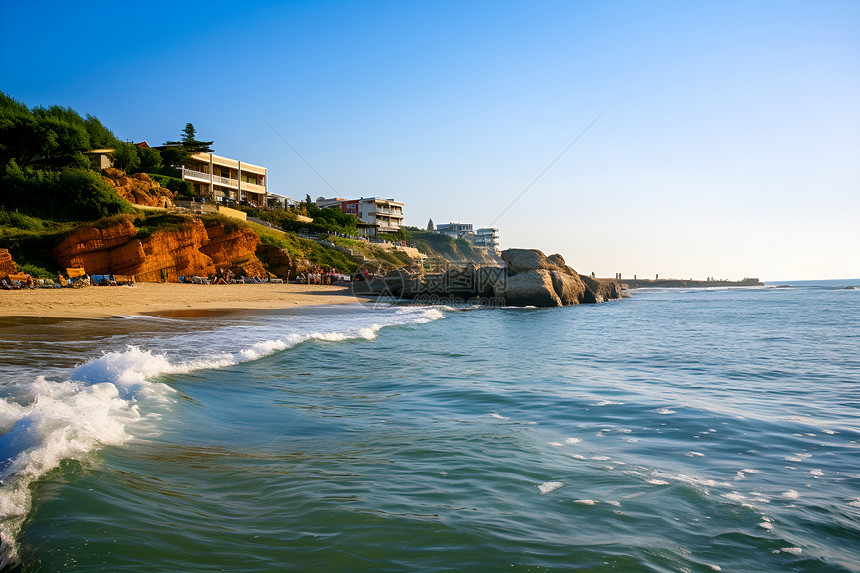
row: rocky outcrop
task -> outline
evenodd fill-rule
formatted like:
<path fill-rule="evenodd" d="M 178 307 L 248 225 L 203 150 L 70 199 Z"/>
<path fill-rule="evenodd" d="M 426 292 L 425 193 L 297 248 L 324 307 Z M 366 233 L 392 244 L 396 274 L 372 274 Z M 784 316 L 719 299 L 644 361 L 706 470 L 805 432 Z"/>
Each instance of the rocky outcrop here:
<path fill-rule="evenodd" d="M 242 228 L 228 231 L 219 221 L 206 226 L 200 218 L 188 217 L 179 229 L 160 230 L 147 237 L 139 238 L 135 228 L 129 219 L 121 219 L 103 228 L 85 227 L 76 230 L 56 247 L 54 253 L 60 267 L 83 267 L 88 274 L 111 274 L 134 275 L 139 282 L 178 282 L 180 276 L 212 276 L 218 268 L 231 269 L 237 276 L 269 276 L 255 253 L 260 240 L 250 229 Z"/>
<path fill-rule="evenodd" d="M 18 273 L 17 265 L 13 260 L 10 252 L 6 249 L 0 249 L 0 277 L 4 277 L 13 274 L 13 275 Z"/>
<path fill-rule="evenodd" d="M 258 259 L 262 261 L 265 268 L 268 272 L 276 276 L 285 278 L 289 277 L 293 266 L 293 261 L 288 250 L 269 245 L 265 245 L 261 243 L 257 247 L 255 251 Z"/>
<path fill-rule="evenodd" d="M 155 182 L 146 173 L 140 173 L 130 176 L 120 169 L 108 168 L 102 172 L 104 178 L 117 192 L 123 198 L 137 205 L 168 208 L 173 206 L 174 193 Z"/>
<path fill-rule="evenodd" d="M 618 282 L 584 277 L 566 265 L 561 255 L 546 256 L 538 250 L 522 249 L 509 249 L 501 254 L 506 267 L 475 267 L 471 265 L 460 268 L 453 268 L 441 273 L 423 274 L 411 273 L 405 270 L 392 271 L 383 277 L 354 283 L 354 289 L 357 294 L 366 294 L 413 300 L 424 303 L 491 302 L 497 305 L 551 307 L 600 302 L 623 297 L 623 288 Z"/>
<path fill-rule="evenodd" d="M 546 257 L 541 251 L 533 249 L 508 249 L 501 254 L 507 266 L 507 280 L 496 289 L 496 296 L 503 298 L 512 306 L 532 306 L 541 307 L 566 306 L 584 303 L 602 302 L 606 297 L 595 295 L 594 288 L 598 285 L 588 285 L 578 273 L 566 265 L 562 256 L 557 254 Z"/>

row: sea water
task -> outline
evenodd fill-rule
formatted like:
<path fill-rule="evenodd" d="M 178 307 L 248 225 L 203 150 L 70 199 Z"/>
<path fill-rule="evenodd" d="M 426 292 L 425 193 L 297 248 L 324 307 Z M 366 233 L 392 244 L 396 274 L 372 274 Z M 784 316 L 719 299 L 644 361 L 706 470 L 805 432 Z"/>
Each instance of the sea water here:
<path fill-rule="evenodd" d="M 7 320 L 0 323 L 0 520 L 4 567 L 24 571 L 547 571 L 860 571 L 860 291 L 822 282 L 785 288 L 638 290 L 625 300 L 557 309 L 508 309 L 349 305 L 262 313 L 218 313 L 87 320 Z"/>

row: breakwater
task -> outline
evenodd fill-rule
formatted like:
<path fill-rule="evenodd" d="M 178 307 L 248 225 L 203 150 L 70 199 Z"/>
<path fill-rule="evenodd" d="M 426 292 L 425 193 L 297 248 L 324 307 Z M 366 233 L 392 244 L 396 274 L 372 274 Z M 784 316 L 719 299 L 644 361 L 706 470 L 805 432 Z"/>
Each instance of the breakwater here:
<path fill-rule="evenodd" d="M 726 287 L 741 287 L 764 286 L 764 283 L 757 278 L 745 278 L 739 281 L 719 280 L 667 279 L 627 279 L 623 278 L 618 280 L 626 289 L 643 288 L 703 288 Z"/>

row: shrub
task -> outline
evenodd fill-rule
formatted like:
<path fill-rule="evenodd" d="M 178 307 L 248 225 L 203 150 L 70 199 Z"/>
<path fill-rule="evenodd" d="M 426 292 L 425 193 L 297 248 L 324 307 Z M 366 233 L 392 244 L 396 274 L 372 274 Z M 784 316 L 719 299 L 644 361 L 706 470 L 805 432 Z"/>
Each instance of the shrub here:
<path fill-rule="evenodd" d="M 131 204 L 121 198 L 111 186 L 106 183 L 100 175 L 87 169 L 75 168 L 67 168 L 61 171 L 36 170 L 32 169 L 22 170 L 12 160 L 7 166 L 4 174 L 0 179 L 0 206 L 13 209 L 38 218 L 60 221 L 90 221 L 124 212 L 134 212 Z"/>
<path fill-rule="evenodd" d="M 180 200 L 190 200 L 197 196 L 191 183 L 187 181 L 184 181 L 179 178 L 155 173 L 148 173 L 151 179 L 164 187 L 177 194 L 176 198 Z"/>

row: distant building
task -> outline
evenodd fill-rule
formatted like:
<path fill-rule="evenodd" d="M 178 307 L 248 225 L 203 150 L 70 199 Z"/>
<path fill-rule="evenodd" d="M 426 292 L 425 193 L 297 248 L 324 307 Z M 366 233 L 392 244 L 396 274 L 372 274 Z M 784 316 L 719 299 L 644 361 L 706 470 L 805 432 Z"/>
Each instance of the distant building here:
<path fill-rule="evenodd" d="M 452 223 L 436 225 L 435 232 L 449 236 L 456 239 L 466 239 L 477 247 L 485 248 L 493 252 L 498 252 L 498 228 L 481 228 L 474 232 L 472 224 L 456 223 Z"/>
<path fill-rule="evenodd" d="M 487 248 L 489 251 L 498 252 L 498 228 L 478 228 L 474 236 L 473 242 L 475 246 Z"/>
<path fill-rule="evenodd" d="M 205 196 L 214 196 L 217 203 L 233 203 L 246 202 L 254 206 L 263 207 L 267 205 L 267 168 L 241 161 L 220 156 L 210 153 L 194 153 L 185 165 L 177 166 L 181 173 L 182 180 L 190 182 L 193 186 L 196 193 Z"/>
<path fill-rule="evenodd" d="M 375 236 L 378 232 L 387 233 L 397 232 L 400 228 L 404 219 L 403 212 L 404 203 L 393 200 L 374 197 L 357 199 L 329 198 L 319 197 L 315 203 L 320 208 L 339 207 L 343 212 L 355 215 L 358 219 L 358 231 L 360 236 Z"/>
<path fill-rule="evenodd" d="M 436 232 L 442 234 L 458 239 L 463 238 L 469 239 L 474 233 L 472 224 L 454 223 L 436 225 Z"/>

